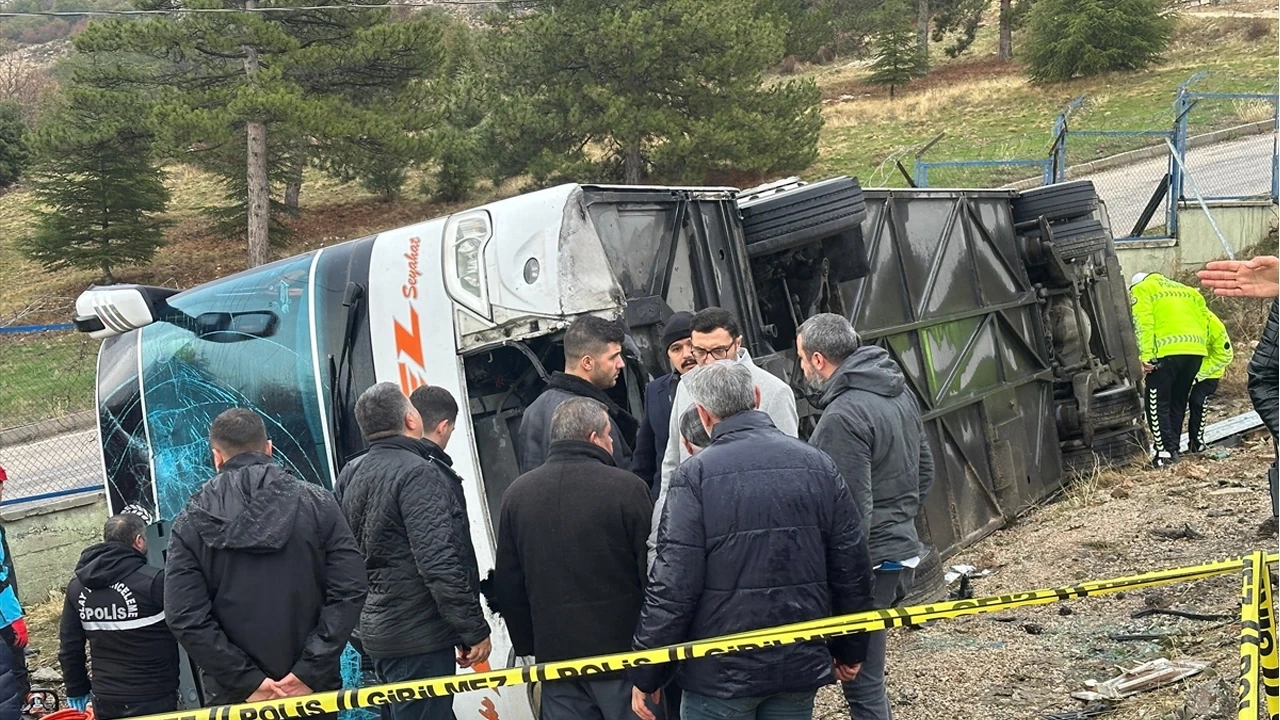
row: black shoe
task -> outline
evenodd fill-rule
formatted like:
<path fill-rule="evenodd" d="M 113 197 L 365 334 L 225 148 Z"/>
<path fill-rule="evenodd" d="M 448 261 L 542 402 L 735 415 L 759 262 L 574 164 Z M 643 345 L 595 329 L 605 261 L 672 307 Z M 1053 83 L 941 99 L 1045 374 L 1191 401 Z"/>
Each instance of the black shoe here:
<path fill-rule="evenodd" d="M 1152 460 L 1152 468 L 1162 468 L 1171 466 L 1177 463 L 1179 460 L 1179 456 L 1166 452 L 1159 452 Z"/>
<path fill-rule="evenodd" d="M 1199 454 L 1203 453 L 1207 450 L 1207 446 L 1201 445 L 1193 445 L 1188 447 L 1187 454 Z"/>

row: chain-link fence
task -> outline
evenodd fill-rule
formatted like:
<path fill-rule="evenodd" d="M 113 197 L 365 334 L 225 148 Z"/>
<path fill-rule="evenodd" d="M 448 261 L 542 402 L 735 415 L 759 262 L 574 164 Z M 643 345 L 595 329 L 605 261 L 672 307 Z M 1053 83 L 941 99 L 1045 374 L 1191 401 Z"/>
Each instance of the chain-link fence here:
<path fill-rule="evenodd" d="M 0 327 L 0 466 L 5 468 L 8 478 L 3 488 L 3 505 L 25 503 L 84 491 L 102 486 L 102 466 L 97 439 L 94 388 L 98 342 L 62 326 Z"/>
<path fill-rule="evenodd" d="M 945 137 L 929 150 L 929 156 L 947 159 L 927 160 L 917 157 L 914 164 L 913 181 L 917 187 L 977 188 L 997 187 L 1029 179 L 1050 182 L 1052 161 L 1050 154 L 1054 139 L 1053 135 L 1046 131 L 1015 135 L 1006 135 L 993 139 L 965 137 L 961 128 L 954 135 Z"/>
<path fill-rule="evenodd" d="M 1112 231 L 1116 239 L 1176 237 L 1179 203 L 1220 200 L 1276 199 L 1280 194 L 1280 158 L 1275 130 L 1278 104 L 1276 93 L 1209 91 L 1197 84 L 1206 77 L 1199 73 L 1180 86 L 1170 109 L 1143 116 L 1112 117 L 1095 113 L 1091 100 L 1084 95 L 1068 104 L 1048 134 L 1014 136 L 981 142 L 950 136 L 934 150 L 932 143 L 916 154 L 912 179 L 917 187 L 1025 187 L 1074 179 L 1090 179 L 1107 206 Z"/>
<path fill-rule="evenodd" d="M 1181 103 L 1185 114 L 1184 173 L 1182 180 L 1182 197 L 1192 201 L 1197 191 L 1205 200 L 1267 198 L 1275 195 L 1277 178 L 1275 160 L 1276 95 L 1267 93 L 1187 93 Z M 1218 140 L 1211 143 L 1195 142 L 1207 135 Z"/>

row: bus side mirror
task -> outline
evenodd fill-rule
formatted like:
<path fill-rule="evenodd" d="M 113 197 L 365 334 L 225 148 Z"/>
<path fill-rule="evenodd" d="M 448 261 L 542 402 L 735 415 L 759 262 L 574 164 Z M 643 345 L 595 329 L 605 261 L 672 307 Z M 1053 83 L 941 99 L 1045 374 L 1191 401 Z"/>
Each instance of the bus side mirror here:
<path fill-rule="evenodd" d="M 104 287 L 92 286 L 77 298 L 74 323 L 78 331 L 87 333 L 95 339 L 104 339 L 149 325 L 162 319 L 170 310 L 165 300 L 178 292 L 172 289 L 139 285 L 113 285 Z"/>

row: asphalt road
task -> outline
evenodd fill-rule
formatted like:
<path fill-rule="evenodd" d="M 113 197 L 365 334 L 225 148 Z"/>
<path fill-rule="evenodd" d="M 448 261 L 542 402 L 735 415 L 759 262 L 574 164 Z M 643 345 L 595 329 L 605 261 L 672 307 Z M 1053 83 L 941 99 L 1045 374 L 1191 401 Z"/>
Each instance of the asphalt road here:
<path fill-rule="evenodd" d="M 1192 149 L 1187 152 L 1187 171 L 1202 197 L 1254 196 L 1270 195 L 1274 135 L 1268 133 Z M 1169 169 L 1168 155 L 1076 178 L 1093 180 L 1099 195 L 1106 204 L 1114 235 L 1120 237 L 1128 234 L 1152 195 L 1158 183 Z M 1151 225 L 1164 226 L 1164 215 L 1158 212 Z M 1184 198 L 1193 199 L 1191 182 L 1185 185 Z"/>
<path fill-rule="evenodd" d="M 97 448 L 96 429 L 65 434 L 23 445 L 0 449 L 0 464 L 8 470 L 9 480 L 4 489 L 4 501 L 102 484 L 101 460 Z M 1188 151 L 1187 168 L 1197 188 L 1204 197 L 1250 195 L 1267 195 L 1270 191 L 1273 135 L 1265 134 L 1211 145 Z M 1168 170 L 1168 157 L 1162 157 L 1088 175 L 1107 205 L 1114 234 L 1127 234 L 1147 203 L 1157 183 Z M 1161 215 L 1153 223 L 1162 224 Z M 1191 196 L 1189 183 L 1186 196 Z"/>
<path fill-rule="evenodd" d="M 98 449 L 97 430 L 92 429 L 59 435 L 26 444 L 0 448 L 0 465 L 7 469 L 8 479 L 3 488 L 3 500 L 5 504 L 22 498 L 54 492 L 103 485 L 102 462 Z"/>

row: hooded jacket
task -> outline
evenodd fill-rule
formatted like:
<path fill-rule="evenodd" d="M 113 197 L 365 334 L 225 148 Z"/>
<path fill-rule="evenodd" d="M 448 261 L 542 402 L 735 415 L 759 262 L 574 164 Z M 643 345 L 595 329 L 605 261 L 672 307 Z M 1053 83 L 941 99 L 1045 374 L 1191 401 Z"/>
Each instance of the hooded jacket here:
<path fill-rule="evenodd" d="M 660 519 L 656 554 L 634 640 L 636 649 L 647 649 L 871 609 L 872 575 L 857 512 L 835 465 L 821 452 L 777 430 L 764 412 L 750 411 L 728 417 L 713 428 L 711 445 L 683 464 L 672 474 L 669 502 Z M 684 690 L 720 699 L 757 698 L 783 693 L 812 691 L 832 681 L 832 655 L 849 665 L 865 660 L 868 635 L 859 633 L 825 643 L 810 642 L 681 662 L 678 682 Z M 640 690 L 651 693 L 662 684 L 664 665 L 646 665 L 630 670 L 631 679 Z"/>
<path fill-rule="evenodd" d="M 145 555 L 131 546 L 116 542 L 104 542 L 86 548 L 81 555 L 73 577 L 67 587 L 60 627 L 59 659 L 68 697 L 90 695 L 116 703 L 129 704 L 160 700 L 175 695 L 179 685 L 178 645 L 165 622 L 164 605 L 164 570 L 146 563 Z M 92 684 L 87 671 L 86 640 L 89 645 L 93 666 Z"/>
<path fill-rule="evenodd" d="M 194 495 L 173 523 L 165 572 L 165 617 L 175 636 L 201 670 L 206 694 L 211 704 L 241 703 L 268 677 L 278 680 L 291 673 L 316 692 L 341 688 L 340 656 L 357 621 L 366 588 L 364 568 L 352 534 L 332 494 L 321 487 L 299 480 L 263 453 L 242 453 L 224 463 L 220 472 Z"/>
<path fill-rule="evenodd" d="M 1280 300 L 1274 300 L 1271 306 L 1262 337 L 1248 365 L 1248 391 L 1254 408 L 1272 435 L 1274 440 L 1280 432 L 1280 389 L 1278 379 L 1280 375 L 1280 351 L 1277 347 L 1280 319 Z"/>
<path fill-rule="evenodd" d="M 809 441 L 832 458 L 848 486 L 862 518 L 872 563 L 907 560 L 920 554 L 922 549 L 914 522 L 933 482 L 933 461 L 916 400 L 906 389 L 904 374 L 886 350 L 877 346 L 863 345 L 849 356 L 824 385 L 816 405 L 824 411 Z"/>
<path fill-rule="evenodd" d="M 616 466 L 623 468 L 630 468 L 639 425 L 637 420 L 621 408 L 603 391 L 579 377 L 562 372 L 554 372 L 546 388 L 523 413 L 519 433 L 520 441 L 518 451 L 519 469 L 522 474 L 537 468 L 545 461 L 550 444 L 549 439 L 551 425 L 554 412 L 564 402 L 575 397 L 587 397 L 598 401 L 606 406 L 611 420 L 611 434 L 614 446 L 613 455 Z"/>
<path fill-rule="evenodd" d="M 477 645 L 491 634 L 479 602 L 479 571 L 472 543 L 462 483 L 443 450 L 429 441 L 397 436 L 373 441 L 367 454 L 342 472 L 342 510 L 351 526 L 368 571 L 369 591 L 360 619 L 359 634 L 364 652 L 374 658 L 394 658 L 427 653 L 447 648 Z"/>

